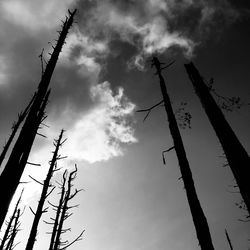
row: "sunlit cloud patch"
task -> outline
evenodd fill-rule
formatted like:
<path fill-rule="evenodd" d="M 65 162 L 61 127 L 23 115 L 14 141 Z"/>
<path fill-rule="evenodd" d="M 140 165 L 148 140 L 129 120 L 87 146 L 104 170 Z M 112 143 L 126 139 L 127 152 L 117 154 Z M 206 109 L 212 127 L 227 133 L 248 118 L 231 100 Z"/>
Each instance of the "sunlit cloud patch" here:
<path fill-rule="evenodd" d="M 136 106 L 126 98 L 122 88 L 119 88 L 117 93 L 114 93 L 110 88 L 109 82 L 105 82 L 91 87 L 91 94 L 92 98 L 95 103 L 94 107 L 87 113 L 81 115 L 72 128 L 67 131 L 68 142 L 64 149 L 72 160 L 84 160 L 93 163 L 99 161 L 107 160 L 113 157 L 124 155 L 123 145 L 128 144 L 135 143 L 137 140 L 134 135 L 134 130 L 132 126 L 132 115 Z"/>

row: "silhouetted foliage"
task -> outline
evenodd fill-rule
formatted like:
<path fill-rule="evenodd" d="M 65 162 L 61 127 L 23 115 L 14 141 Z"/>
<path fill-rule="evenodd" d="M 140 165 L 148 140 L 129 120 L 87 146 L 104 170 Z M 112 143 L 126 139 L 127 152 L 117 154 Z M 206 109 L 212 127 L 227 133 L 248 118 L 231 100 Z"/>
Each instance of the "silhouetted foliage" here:
<path fill-rule="evenodd" d="M 238 96 L 226 97 L 218 93 L 214 87 L 214 80 L 212 77 L 206 84 L 205 80 L 204 82 L 207 86 L 210 92 L 214 95 L 217 100 L 217 103 L 220 108 L 228 112 L 232 112 L 233 111 L 241 108 L 244 106 L 249 106 L 250 104 L 248 103 L 243 102 L 241 98 Z"/>
<path fill-rule="evenodd" d="M 189 128 L 191 129 L 191 120 L 192 116 L 191 116 L 190 112 L 189 112 L 186 110 L 187 102 L 182 102 L 181 101 L 180 106 L 175 112 L 176 119 L 178 124 L 180 128 L 184 129 Z"/>

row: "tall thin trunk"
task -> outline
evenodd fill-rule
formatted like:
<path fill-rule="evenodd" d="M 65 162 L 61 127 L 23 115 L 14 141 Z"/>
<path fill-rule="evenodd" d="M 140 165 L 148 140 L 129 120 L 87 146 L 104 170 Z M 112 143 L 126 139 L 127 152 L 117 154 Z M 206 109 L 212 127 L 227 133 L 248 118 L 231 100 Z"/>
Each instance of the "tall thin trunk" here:
<path fill-rule="evenodd" d="M 12 132 L 10 136 L 9 137 L 8 141 L 6 143 L 0 156 L 0 167 L 2 164 L 3 160 L 4 160 L 10 146 L 21 124 L 24 120 L 26 117 L 33 102 L 35 98 L 36 94 L 36 91 L 31 100 L 23 112 L 22 112 L 18 115 L 18 119 L 16 123 L 15 121 L 12 127 Z"/>
<path fill-rule="evenodd" d="M 28 114 L 18 138 L 15 144 L 7 162 L 3 171 L 0 177 L 0 198 L 1 202 L 0 209 L 0 229 L 8 210 L 9 205 L 18 185 L 25 167 L 26 163 L 40 124 L 43 118 L 45 113 L 45 109 L 50 91 L 48 90 L 50 82 L 52 76 L 60 53 L 64 43 L 69 30 L 73 22 L 76 9 L 73 13 L 69 12 L 69 16 L 64 23 L 57 43 L 54 49 L 50 59 L 44 72 L 41 80 L 39 84 L 37 94 L 35 99 L 31 106 Z M 8 192 L 5 191 L 7 188 Z"/>
<path fill-rule="evenodd" d="M 19 222 L 20 224 L 19 219 L 21 215 L 21 210 L 19 209 L 18 208 L 14 222 L 13 228 L 11 234 L 10 238 L 6 246 L 5 250 L 12 250 L 14 247 L 14 241 L 16 237 L 17 233 L 19 230 L 18 231 L 19 224 Z"/>
<path fill-rule="evenodd" d="M 66 177 L 67 171 L 65 171 L 63 175 L 63 182 L 61 188 L 61 194 L 60 198 L 59 203 L 56 209 L 56 215 L 54 220 L 52 232 L 50 242 L 49 250 L 53 250 L 54 248 L 55 241 L 58 230 L 59 221 L 62 209 L 65 196 L 65 191 Z"/>
<path fill-rule="evenodd" d="M 62 209 L 58 226 L 57 231 L 57 233 L 55 241 L 53 250 L 56 250 L 60 248 L 60 246 L 61 240 L 60 242 L 62 232 L 63 230 L 63 225 L 66 218 L 66 213 L 68 209 L 68 203 L 71 198 L 70 199 L 71 193 L 71 183 L 74 178 L 75 171 L 74 171 L 69 174 L 68 183 L 67 191 L 66 191 L 64 199 L 64 203 Z"/>
<path fill-rule="evenodd" d="M 44 204 L 49 193 L 48 191 L 49 189 L 51 179 L 55 170 L 58 157 L 58 155 L 59 149 L 62 144 L 62 140 L 63 132 L 65 131 L 62 130 L 59 137 L 56 141 L 55 150 L 53 154 L 53 155 L 47 175 L 46 179 L 44 180 L 43 187 L 40 199 L 38 205 L 33 222 L 30 233 L 28 241 L 26 246 L 26 250 L 32 250 L 34 246 L 36 239 L 38 225 L 42 215 L 46 210 L 44 210 Z"/>
<path fill-rule="evenodd" d="M 174 113 L 172 107 L 170 99 L 168 95 L 167 90 L 164 79 L 162 75 L 162 71 L 161 64 L 157 58 L 153 56 L 153 64 L 156 68 L 156 72 L 159 78 L 161 90 L 164 102 L 165 109 L 168 117 L 169 127 L 173 140 L 175 149 L 179 163 L 180 169 L 190 208 L 197 236 L 200 246 L 202 250 L 214 250 L 214 249 L 207 221 L 197 196 L 191 171 L 182 140 L 181 136 Z"/>
<path fill-rule="evenodd" d="M 0 250 L 5 250 L 4 245 L 5 247 L 5 244 L 10 237 L 11 231 L 12 226 L 13 228 L 12 224 L 15 219 L 17 212 L 21 199 L 23 193 L 23 189 L 21 193 L 21 194 L 17 202 L 13 212 L 8 223 L 7 222 L 7 227 L 4 234 L 2 241 L 1 240 Z"/>
<path fill-rule="evenodd" d="M 246 205 L 249 215 L 250 213 L 250 184 L 249 177 L 250 163 L 250 159 L 246 151 L 242 145 L 227 121 L 224 116 L 221 110 L 216 103 L 209 91 L 209 90 L 200 74 L 192 62 L 185 65 L 186 70 L 192 83 L 195 90 L 212 125 L 221 144 L 227 159 L 229 165 L 231 169 L 238 186 L 243 199 Z"/>

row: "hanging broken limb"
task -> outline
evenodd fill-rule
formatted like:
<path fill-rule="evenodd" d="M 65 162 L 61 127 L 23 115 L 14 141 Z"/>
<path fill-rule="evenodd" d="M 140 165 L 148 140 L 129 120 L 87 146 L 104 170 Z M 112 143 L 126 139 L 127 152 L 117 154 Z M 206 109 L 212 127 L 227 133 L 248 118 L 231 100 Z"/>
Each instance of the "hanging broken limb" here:
<path fill-rule="evenodd" d="M 166 165 L 165 155 L 164 154 L 174 149 L 176 147 L 173 146 L 168 149 L 163 151 L 162 150 L 162 154 L 163 164 Z"/>

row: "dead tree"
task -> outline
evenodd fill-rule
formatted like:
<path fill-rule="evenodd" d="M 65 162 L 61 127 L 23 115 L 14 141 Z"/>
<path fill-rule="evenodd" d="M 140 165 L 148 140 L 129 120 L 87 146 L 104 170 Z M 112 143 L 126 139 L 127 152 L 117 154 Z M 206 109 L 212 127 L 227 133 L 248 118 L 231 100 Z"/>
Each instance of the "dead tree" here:
<path fill-rule="evenodd" d="M 5 159 L 6 153 L 7 153 L 10 146 L 20 126 L 26 117 L 33 102 L 35 98 L 36 94 L 36 91 L 31 100 L 27 106 L 24 111 L 22 111 L 19 115 L 18 113 L 18 118 L 17 122 L 14 122 L 12 128 L 12 132 L 8 140 L 5 145 L 4 144 L 3 150 L 0 156 L 0 166 L 1 166 L 4 159 Z"/>
<path fill-rule="evenodd" d="M 214 249 L 207 221 L 197 196 L 191 171 L 182 140 L 181 136 L 175 116 L 172 107 L 165 83 L 165 81 L 162 75 L 162 70 L 168 66 L 163 67 L 162 64 L 164 63 L 160 63 L 157 57 L 153 57 L 152 64 L 156 69 L 156 75 L 158 75 L 165 108 L 167 115 L 169 124 L 169 128 L 173 139 L 174 144 L 174 148 L 176 152 L 179 163 L 181 174 L 186 192 L 188 201 L 196 231 L 197 236 L 200 246 L 202 250 L 214 250 Z"/>
<path fill-rule="evenodd" d="M 21 199 L 23 193 L 23 189 L 21 193 L 21 194 L 16 204 L 13 212 L 8 222 L 6 222 L 7 227 L 4 234 L 3 239 L 1 241 L 0 250 L 6 250 L 6 244 L 10 239 L 12 237 L 13 229 L 13 221 L 14 223 L 18 214 L 18 211 Z M 20 211 L 19 214 L 20 216 Z"/>
<path fill-rule="evenodd" d="M 73 244 L 78 241 L 81 240 L 82 235 L 85 230 L 83 230 L 71 243 L 67 240 L 62 242 L 61 235 L 64 233 L 71 230 L 71 228 L 66 228 L 68 229 L 63 228 L 64 223 L 66 219 L 67 219 L 73 214 L 68 211 L 71 209 L 78 206 L 79 205 L 69 206 L 69 202 L 82 190 L 75 189 L 74 193 L 73 191 L 72 193 L 72 182 L 76 177 L 77 172 L 77 168 L 75 165 L 75 170 L 70 173 L 67 179 L 67 175 L 67 171 L 64 172 L 63 179 L 63 183 L 61 187 L 61 197 L 58 206 L 56 206 L 52 204 L 55 209 L 56 207 L 56 216 L 54 219 L 52 218 L 53 223 L 48 223 L 54 225 L 53 228 L 50 245 L 49 250 L 62 250 L 66 249 Z M 67 182 L 66 184 L 66 178 Z"/>
<path fill-rule="evenodd" d="M 35 138 L 38 133 L 39 126 L 46 117 L 45 114 L 45 108 L 47 104 L 50 93 L 49 85 L 60 53 L 65 42 L 66 37 L 71 26 L 73 22 L 76 11 L 75 9 L 73 13 L 69 11 L 69 15 L 64 22 L 56 45 L 47 64 L 46 68 L 44 72 L 42 72 L 42 77 L 38 87 L 37 93 L 28 113 L 23 126 L 18 137 L 7 162 L 2 173 L 0 177 L 0 198 L 1 202 L 0 209 L 0 227 L 2 226 L 3 222 L 8 210 L 9 205 L 18 185 L 25 167 L 29 155 Z M 8 192 L 4 191 L 8 189 Z"/>
<path fill-rule="evenodd" d="M 40 220 L 43 213 L 47 212 L 48 207 L 44 209 L 44 204 L 48 196 L 52 193 L 55 188 L 54 186 L 50 191 L 49 189 L 51 186 L 51 179 L 55 171 L 60 170 L 58 169 L 57 168 L 57 160 L 61 159 L 61 155 L 58 155 L 59 149 L 65 141 L 66 140 L 62 141 L 63 134 L 63 130 L 62 129 L 58 139 L 54 141 L 55 151 L 53 152 L 53 156 L 50 162 L 50 166 L 48 171 L 47 176 L 43 183 L 40 182 L 36 180 L 34 180 L 43 186 L 43 187 L 39 202 L 38 203 L 37 209 L 35 213 L 31 210 L 34 214 L 34 218 L 30 233 L 26 247 L 26 250 L 32 250 L 34 246 L 36 239 L 37 231 L 39 223 Z"/>
<path fill-rule="evenodd" d="M 3 249 L 6 250 L 13 250 L 18 243 L 16 244 L 15 245 L 14 241 L 18 232 L 19 230 L 20 232 L 19 226 L 20 228 L 20 223 L 19 219 L 22 214 L 21 215 L 21 210 L 19 209 L 17 209 L 17 212 L 15 216 L 14 223 L 11 233 L 9 240 L 5 248 Z"/>
<path fill-rule="evenodd" d="M 229 124 L 225 118 L 221 110 L 216 103 L 214 99 L 210 93 L 208 87 L 205 83 L 199 72 L 196 68 L 192 62 L 185 65 L 186 70 L 196 92 L 211 123 L 221 144 L 230 167 L 240 191 L 240 192 L 245 203 L 249 214 L 250 214 L 250 184 L 249 179 L 250 159 L 247 153 Z"/>
<path fill-rule="evenodd" d="M 21 214 L 21 209 L 19 208 L 21 199 L 23 193 L 23 189 L 21 193 L 21 194 L 16 204 L 13 212 L 9 220 L 6 224 L 7 224 L 7 227 L 4 234 L 2 241 L 1 240 L 0 250 L 12 250 L 18 243 L 15 244 L 14 241 L 18 232 L 19 230 L 20 232 L 20 226 L 21 224 L 19 220 L 21 215 L 24 213 L 22 212 Z"/>
<path fill-rule="evenodd" d="M 65 170 L 63 175 L 63 179 L 62 184 L 60 184 L 61 193 L 59 203 L 57 206 L 49 202 L 49 204 L 54 208 L 52 209 L 56 211 L 56 215 L 55 218 L 51 218 L 52 222 L 44 222 L 47 224 L 53 225 L 53 228 L 51 234 L 49 250 L 53 250 L 54 248 L 54 244 L 57 233 L 58 223 L 59 225 L 59 220 L 61 213 L 61 212 L 63 205 L 65 194 L 65 187 L 67 174 L 67 170 Z"/>

